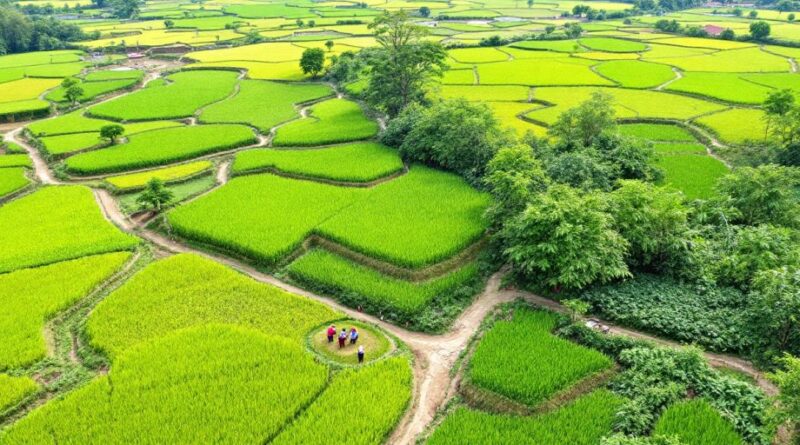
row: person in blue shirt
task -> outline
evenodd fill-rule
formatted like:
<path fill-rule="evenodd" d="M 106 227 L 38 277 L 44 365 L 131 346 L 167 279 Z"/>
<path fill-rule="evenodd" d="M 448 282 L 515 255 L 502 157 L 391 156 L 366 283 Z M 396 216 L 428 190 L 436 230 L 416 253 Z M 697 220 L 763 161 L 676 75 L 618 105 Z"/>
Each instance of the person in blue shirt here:
<path fill-rule="evenodd" d="M 351 327 L 350 334 L 350 344 L 356 344 L 357 341 L 359 337 L 359 333 L 355 327 Z"/>

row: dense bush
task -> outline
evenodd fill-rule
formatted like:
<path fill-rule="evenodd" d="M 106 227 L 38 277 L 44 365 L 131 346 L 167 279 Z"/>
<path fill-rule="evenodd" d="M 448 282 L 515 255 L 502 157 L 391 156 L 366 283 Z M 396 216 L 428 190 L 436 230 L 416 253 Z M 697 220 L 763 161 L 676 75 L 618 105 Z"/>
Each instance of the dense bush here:
<path fill-rule="evenodd" d="M 497 119 L 487 105 L 470 103 L 463 99 L 439 101 L 426 108 L 411 106 L 390 122 L 382 142 L 388 145 L 398 147 L 404 159 L 422 162 L 456 172 L 475 184 L 484 173 L 487 164 L 501 147 L 510 145 L 511 139 L 509 133 L 502 131 Z"/>
<path fill-rule="evenodd" d="M 688 343 L 696 343 L 714 351 L 727 352 L 746 352 L 750 345 L 746 316 L 747 296 L 734 288 L 703 287 L 678 282 L 672 278 L 643 274 L 623 283 L 593 288 L 583 293 L 581 297 L 592 304 L 594 313 L 616 322 Z"/>

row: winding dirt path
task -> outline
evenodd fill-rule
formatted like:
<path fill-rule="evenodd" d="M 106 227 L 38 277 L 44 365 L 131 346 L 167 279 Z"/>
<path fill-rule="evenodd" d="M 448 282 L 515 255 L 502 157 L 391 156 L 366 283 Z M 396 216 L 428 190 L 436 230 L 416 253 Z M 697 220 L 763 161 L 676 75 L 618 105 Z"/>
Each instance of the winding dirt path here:
<path fill-rule="evenodd" d="M 166 251 L 173 253 L 194 253 L 228 266 L 241 272 L 260 282 L 272 285 L 291 293 L 319 301 L 355 319 L 377 325 L 401 339 L 409 348 L 414 356 L 414 386 L 412 394 L 412 405 L 388 440 L 390 444 L 412 445 L 434 419 L 438 410 L 456 394 L 458 382 L 450 376 L 460 354 L 464 350 L 486 316 L 499 304 L 520 298 L 532 303 L 555 311 L 566 312 L 566 308 L 556 302 L 525 291 L 501 289 L 502 278 L 505 272 L 501 270 L 490 277 L 484 290 L 460 316 L 445 335 L 433 335 L 410 331 L 373 316 L 342 305 L 333 299 L 304 290 L 232 258 L 198 250 L 154 231 L 138 228 L 120 211 L 114 198 L 106 190 L 94 189 L 95 197 L 107 219 L 125 231 L 140 236 Z M 751 364 L 737 357 L 707 353 L 706 357 L 714 365 L 738 370 L 754 377 L 766 393 L 774 394 L 776 390 Z M 611 327 L 612 333 L 650 340 L 661 345 L 679 347 L 677 343 L 668 341 L 636 331 L 622 328 L 605 323 Z"/>
<path fill-rule="evenodd" d="M 38 180 L 43 184 L 58 184 L 62 183 L 54 177 L 49 167 L 37 149 L 20 138 L 20 135 L 24 128 L 17 128 L 17 129 L 5 135 L 6 141 L 15 143 L 25 149 L 32 161 L 35 173 Z"/>

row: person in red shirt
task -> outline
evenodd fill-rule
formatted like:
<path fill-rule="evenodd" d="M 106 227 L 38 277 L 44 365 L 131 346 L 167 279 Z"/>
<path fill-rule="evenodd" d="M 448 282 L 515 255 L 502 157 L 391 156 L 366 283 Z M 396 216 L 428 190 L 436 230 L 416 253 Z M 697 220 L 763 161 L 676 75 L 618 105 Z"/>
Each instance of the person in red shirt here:
<path fill-rule="evenodd" d="M 346 328 L 343 328 L 338 338 L 339 348 L 344 348 L 346 344 L 347 336 L 347 332 Z"/>
<path fill-rule="evenodd" d="M 327 334 L 328 342 L 331 343 L 334 341 L 334 337 L 336 334 L 336 329 L 334 325 L 331 325 L 327 330 Z"/>

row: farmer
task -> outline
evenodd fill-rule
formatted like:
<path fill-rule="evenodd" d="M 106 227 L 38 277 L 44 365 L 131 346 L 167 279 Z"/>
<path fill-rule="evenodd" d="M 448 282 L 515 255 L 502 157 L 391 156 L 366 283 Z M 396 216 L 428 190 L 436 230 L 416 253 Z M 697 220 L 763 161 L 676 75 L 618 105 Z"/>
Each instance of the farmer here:
<path fill-rule="evenodd" d="M 364 347 L 362 344 L 358 349 L 358 361 L 359 363 L 363 363 L 364 358 L 365 354 Z"/>
<path fill-rule="evenodd" d="M 357 341 L 359 337 L 359 333 L 355 327 L 351 327 L 350 334 L 350 344 L 356 344 Z"/>
<path fill-rule="evenodd" d="M 336 329 L 335 325 L 330 325 L 326 332 L 329 344 L 330 342 L 331 344 L 334 340 L 334 336 L 336 335 Z"/>
<path fill-rule="evenodd" d="M 339 348 L 344 348 L 346 343 L 347 335 L 347 333 L 346 328 L 343 328 L 338 338 Z"/>

